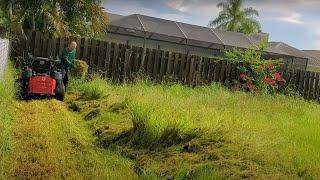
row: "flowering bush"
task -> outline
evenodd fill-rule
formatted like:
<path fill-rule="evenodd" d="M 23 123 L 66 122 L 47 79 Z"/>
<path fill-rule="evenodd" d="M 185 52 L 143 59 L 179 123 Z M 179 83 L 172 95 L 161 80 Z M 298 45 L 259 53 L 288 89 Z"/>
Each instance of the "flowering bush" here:
<path fill-rule="evenodd" d="M 268 60 L 262 58 L 262 53 L 265 48 L 265 44 L 261 44 L 259 50 L 255 50 L 251 49 L 245 50 L 234 49 L 226 52 L 227 58 L 232 60 L 240 64 L 238 68 L 239 72 L 239 77 L 235 84 L 236 89 L 242 89 L 248 91 L 255 91 L 274 94 L 279 88 L 279 83 L 285 81 L 280 72 L 279 71 L 282 61 L 281 59 L 277 60 Z"/>

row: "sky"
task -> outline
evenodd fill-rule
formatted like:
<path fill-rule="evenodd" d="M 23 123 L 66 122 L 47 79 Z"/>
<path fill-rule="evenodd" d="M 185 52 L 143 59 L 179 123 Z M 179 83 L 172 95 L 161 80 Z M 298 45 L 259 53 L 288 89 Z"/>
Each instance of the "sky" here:
<path fill-rule="evenodd" d="M 263 32 L 269 33 L 269 41 L 278 42 L 283 42 L 293 46 L 299 49 L 306 50 L 315 49 L 320 50 L 320 0 L 247 0 L 243 6 L 252 7 L 258 10 L 260 14 L 258 18 L 261 24 Z M 224 0 L 105 0 L 104 5 L 103 5 L 108 12 L 124 15 L 137 14 L 141 14 L 161 18 L 198 25 L 203 26 L 207 26 L 210 20 L 214 19 L 218 14 L 220 10 L 215 6 L 220 2 Z"/>

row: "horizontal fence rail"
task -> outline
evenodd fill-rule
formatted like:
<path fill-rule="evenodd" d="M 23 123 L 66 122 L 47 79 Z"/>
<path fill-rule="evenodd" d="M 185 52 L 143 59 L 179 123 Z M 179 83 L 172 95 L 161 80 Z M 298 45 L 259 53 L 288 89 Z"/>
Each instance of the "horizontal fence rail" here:
<path fill-rule="evenodd" d="M 61 54 L 63 49 L 70 40 L 74 40 L 78 43 L 76 58 L 88 62 L 90 72 L 98 73 L 116 82 L 121 82 L 134 79 L 142 71 L 153 80 L 159 82 L 166 80 L 177 82 L 191 86 L 195 86 L 209 84 L 213 82 L 219 82 L 225 85 L 230 86 L 234 80 L 238 80 L 239 76 L 239 72 L 238 68 L 239 64 L 232 61 L 216 59 L 167 51 L 146 48 L 145 52 L 142 47 L 126 45 L 92 39 L 75 37 L 62 37 L 56 38 L 50 35 L 35 31 L 27 31 L 28 40 L 14 44 L 13 57 L 19 57 L 31 52 L 34 56 L 49 57 L 55 57 Z M 320 74 L 318 73 L 301 70 L 285 69 L 284 76 L 287 81 L 286 85 L 299 92 L 305 98 L 309 100 L 320 100 Z"/>

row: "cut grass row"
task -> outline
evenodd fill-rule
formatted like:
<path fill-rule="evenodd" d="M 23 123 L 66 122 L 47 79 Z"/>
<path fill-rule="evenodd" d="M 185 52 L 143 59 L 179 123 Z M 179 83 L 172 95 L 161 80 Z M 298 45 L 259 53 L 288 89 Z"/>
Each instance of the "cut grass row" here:
<path fill-rule="evenodd" d="M 44 100 L 42 101 L 19 102 L 16 107 L 17 117 L 13 124 L 14 139 L 15 143 L 12 149 L 14 153 L 11 157 L 11 162 L 10 177 L 14 179 L 53 179 L 123 179 L 128 176 L 134 179 L 135 175 L 131 162 L 114 153 L 95 147 L 94 138 L 86 124 L 81 118 L 67 110 L 64 103 L 53 100 Z"/>
<path fill-rule="evenodd" d="M 15 96 L 15 73 L 10 64 L 7 68 L 3 81 L 0 84 L 0 179 L 127 179 L 128 176 L 132 179 L 137 179 L 132 162 L 116 153 L 96 147 L 95 142 L 95 138 L 86 123 L 79 116 L 69 111 L 64 103 L 53 100 L 16 101 Z"/>
<path fill-rule="evenodd" d="M 14 118 L 14 108 L 13 104 L 15 100 L 14 101 L 15 89 L 15 85 L 14 81 L 15 73 L 11 65 L 8 65 L 5 72 L 3 77 L 0 81 L 0 179 L 4 179 L 7 175 L 8 169 L 9 159 L 8 159 L 12 142 L 10 127 L 11 129 L 11 124 Z"/>

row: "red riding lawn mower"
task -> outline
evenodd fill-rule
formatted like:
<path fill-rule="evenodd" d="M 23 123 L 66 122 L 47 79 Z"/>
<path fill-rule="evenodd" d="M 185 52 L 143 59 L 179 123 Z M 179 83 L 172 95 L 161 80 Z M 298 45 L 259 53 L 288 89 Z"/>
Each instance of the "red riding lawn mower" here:
<path fill-rule="evenodd" d="M 30 54 L 25 58 L 23 58 L 23 66 L 20 77 L 19 81 L 20 87 L 20 99 L 26 100 L 36 98 L 55 98 L 58 100 L 63 101 L 65 94 L 65 88 L 63 82 L 63 78 L 62 71 L 58 69 L 58 65 L 60 62 L 60 60 L 55 60 L 51 58 L 34 57 Z"/>

